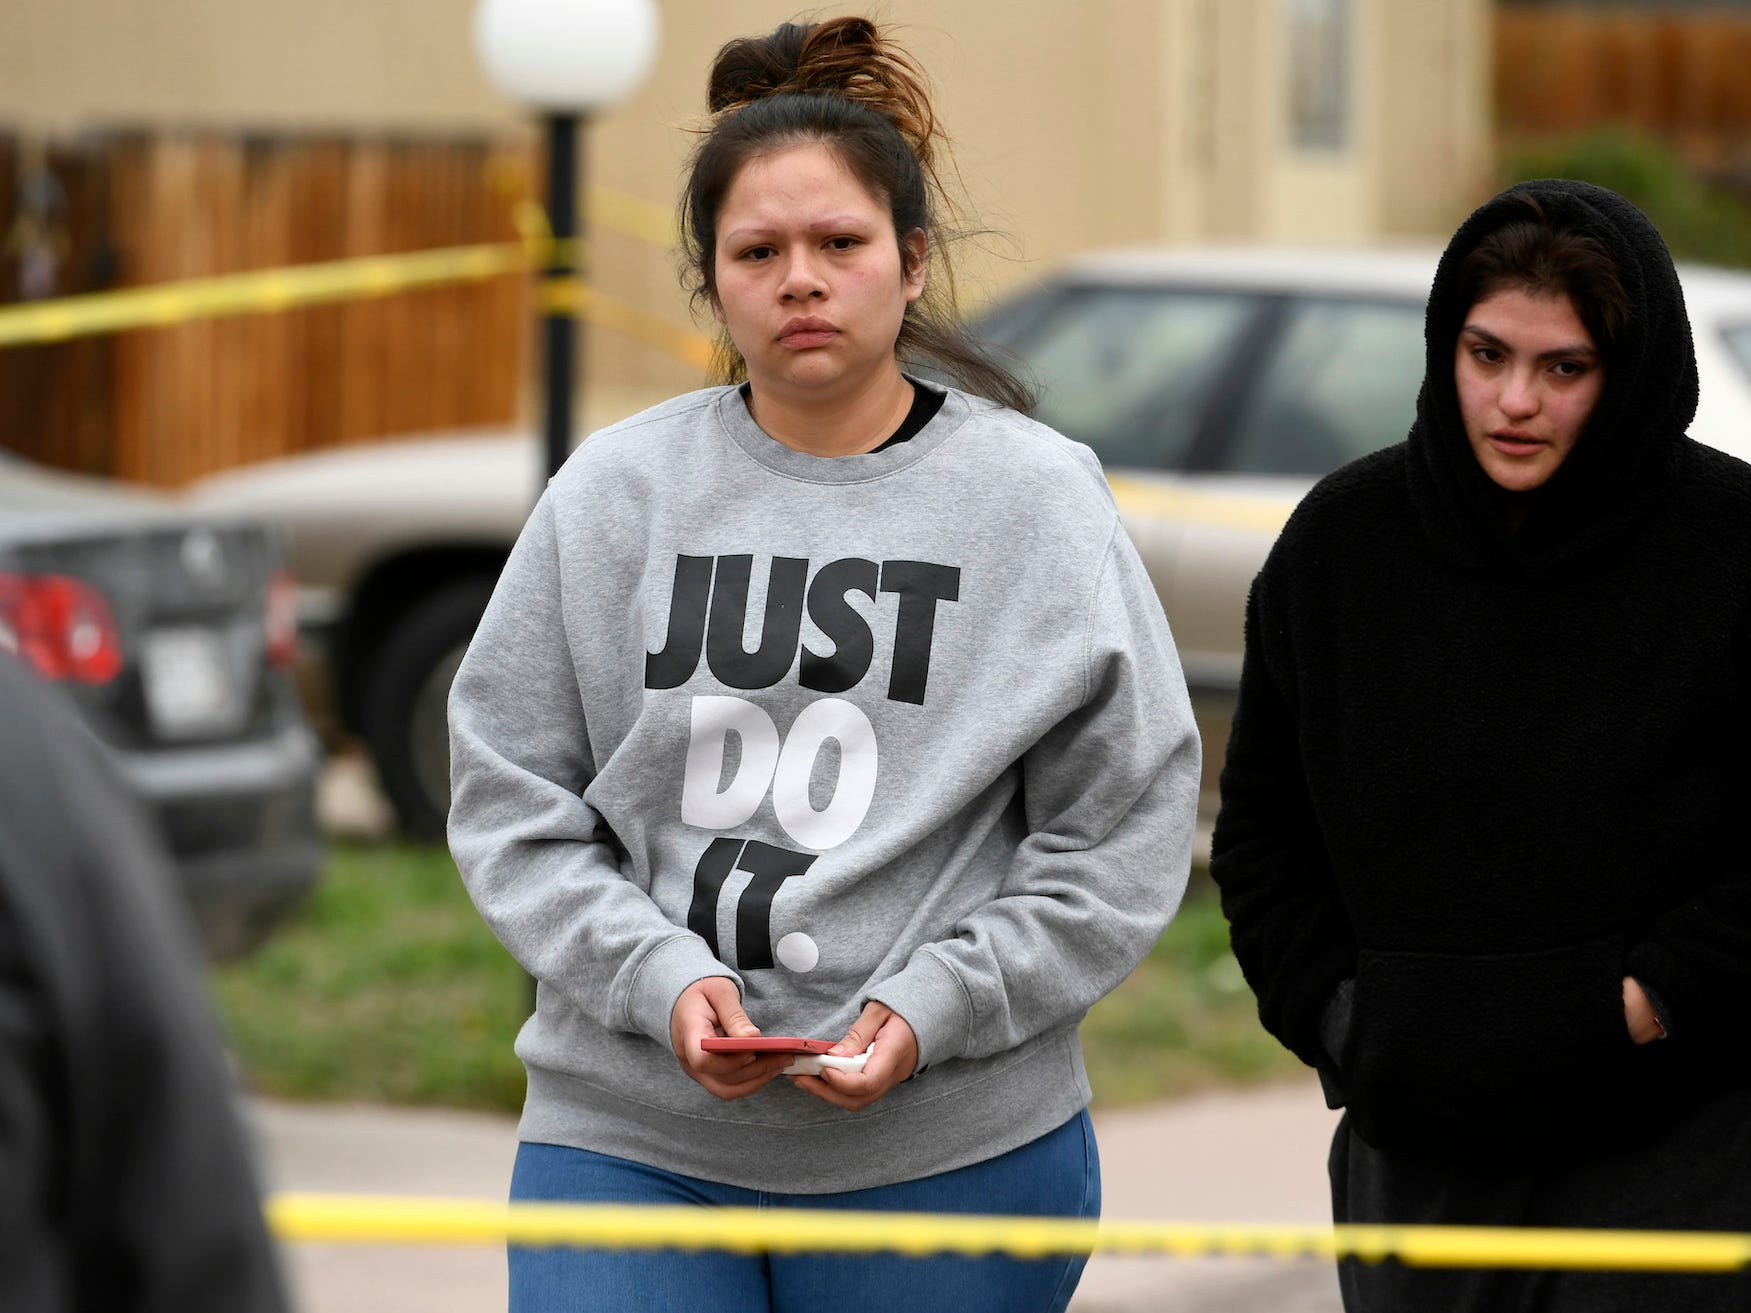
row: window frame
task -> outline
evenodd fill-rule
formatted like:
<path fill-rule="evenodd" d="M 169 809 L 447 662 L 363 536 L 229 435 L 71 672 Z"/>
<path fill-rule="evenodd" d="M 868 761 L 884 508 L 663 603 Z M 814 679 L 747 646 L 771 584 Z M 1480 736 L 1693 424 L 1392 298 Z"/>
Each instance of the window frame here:
<path fill-rule="evenodd" d="M 1269 345 L 1283 294 L 1246 284 L 1189 282 L 1155 279 L 1081 279 L 1059 283 L 1000 307 L 979 323 L 978 335 L 1031 371 L 1027 347 L 1056 317 L 1077 300 L 1119 294 L 1137 296 L 1239 298 L 1246 303 L 1244 316 L 1224 352 L 1217 357 L 1211 386 L 1191 420 L 1189 437 L 1179 452 L 1166 454 L 1159 463 L 1148 465 L 1111 463 L 1095 448 L 1104 468 L 1171 474 L 1204 473 L 1206 453 L 1220 448 L 1221 432 L 1236 398 L 1244 393 L 1248 378 L 1247 362 Z M 1075 440 L 1082 441 L 1076 434 L 1065 434 Z"/>
<path fill-rule="evenodd" d="M 1276 303 L 1269 339 L 1262 343 L 1255 373 L 1241 371 L 1229 399 L 1230 403 L 1208 430 L 1209 447 L 1199 452 L 1200 460 L 1195 472 L 1250 478 L 1318 478 L 1299 473 L 1266 473 L 1235 470 L 1229 459 L 1247 416 L 1266 396 L 1260 381 L 1275 368 L 1290 339 L 1289 332 L 1295 311 L 1305 305 L 1348 305 L 1411 310 L 1419 323 L 1423 317 L 1427 299 L 1382 292 L 1303 288 L 1274 294 Z M 1420 388 L 1422 374 L 1415 381 Z"/>

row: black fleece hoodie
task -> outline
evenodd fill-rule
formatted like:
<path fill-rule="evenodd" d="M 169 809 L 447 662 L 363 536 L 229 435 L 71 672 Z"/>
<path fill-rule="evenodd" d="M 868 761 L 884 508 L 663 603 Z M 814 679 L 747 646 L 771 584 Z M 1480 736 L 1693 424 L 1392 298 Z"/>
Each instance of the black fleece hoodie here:
<path fill-rule="evenodd" d="M 1457 232 L 1436 273 L 1426 317 L 1427 372 L 1409 440 L 1340 469 L 1312 490 L 1285 528 L 1249 596 L 1245 666 L 1225 769 L 1212 863 L 1235 946 L 1269 1031 L 1341 1087 L 1356 1131 L 1372 1145 L 1474 1163 L 1546 1150 L 1568 1154 L 1659 1132 L 1689 1101 L 1751 1081 L 1746 1041 L 1751 1002 L 1751 468 L 1683 436 L 1697 404 L 1697 374 L 1682 294 L 1664 242 L 1639 212 L 1614 194 L 1579 182 L 1526 183 L 1481 207 Z M 1593 233 L 1613 255 L 1634 310 L 1585 433 L 1553 478 L 1532 494 L 1505 494 L 1484 474 L 1465 439 L 1453 376 L 1455 343 L 1466 312 L 1457 269 L 1484 234 L 1527 213 L 1519 192 L 1533 194 L 1553 221 Z M 1621 980 L 1630 974 L 1658 994 L 1672 1019 L 1673 1038 L 1637 1049 L 1626 1034 Z M 1348 1003 L 1348 1024 L 1321 1035 L 1334 996 Z"/>

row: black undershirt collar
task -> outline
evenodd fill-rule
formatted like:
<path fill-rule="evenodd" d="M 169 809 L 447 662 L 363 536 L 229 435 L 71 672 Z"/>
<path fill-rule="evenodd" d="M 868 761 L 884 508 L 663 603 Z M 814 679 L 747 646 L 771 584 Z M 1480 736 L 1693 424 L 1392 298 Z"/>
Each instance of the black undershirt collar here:
<path fill-rule="evenodd" d="M 908 379 L 907 381 L 914 391 L 910 408 L 895 432 L 868 454 L 883 451 L 907 441 L 917 435 L 940 410 L 946 398 L 946 394 L 927 387 L 922 387 Z M 745 404 L 751 400 L 751 382 L 742 382 L 739 392 Z"/>

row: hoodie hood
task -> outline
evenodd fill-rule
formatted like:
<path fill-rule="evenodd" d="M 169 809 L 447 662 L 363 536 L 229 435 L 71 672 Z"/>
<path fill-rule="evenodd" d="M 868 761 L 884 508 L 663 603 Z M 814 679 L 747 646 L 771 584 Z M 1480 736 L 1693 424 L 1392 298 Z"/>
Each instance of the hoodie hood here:
<path fill-rule="evenodd" d="M 1426 371 L 1410 440 L 1409 475 L 1413 502 L 1430 538 L 1443 553 L 1473 565 L 1521 569 L 1574 559 L 1613 539 L 1664 493 L 1677 447 L 1695 413 L 1699 386 L 1691 330 L 1673 260 L 1659 232 L 1637 208 L 1613 192 L 1579 181 L 1543 180 L 1516 184 L 1480 207 L 1459 227 L 1439 262 L 1425 316 Z M 1601 243 L 1614 260 L 1632 315 L 1607 366 L 1601 397 L 1576 447 L 1546 484 L 1531 493 L 1507 493 L 1489 479 L 1472 452 L 1462 423 L 1454 375 L 1455 344 L 1468 312 L 1458 273 L 1465 258 L 1487 235 L 1508 223 L 1528 218 L 1523 196 L 1535 197 L 1553 226 L 1580 230 Z M 1527 512 L 1518 531 L 1508 534 L 1509 511 L 1518 508 Z"/>

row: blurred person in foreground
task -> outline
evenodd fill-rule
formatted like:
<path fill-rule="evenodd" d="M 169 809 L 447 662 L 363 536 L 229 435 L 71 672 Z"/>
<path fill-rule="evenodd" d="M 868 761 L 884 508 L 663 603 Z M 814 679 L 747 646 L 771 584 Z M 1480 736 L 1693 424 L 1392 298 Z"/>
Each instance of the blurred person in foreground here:
<path fill-rule="evenodd" d="M 10 1313 L 280 1313 L 286 1306 L 202 979 L 203 955 L 157 848 L 79 719 L 8 656 L 0 659 L 0 1071 L 0 1311 Z"/>
<path fill-rule="evenodd" d="M 1298 507 L 1251 590 L 1241 691 L 1225 771 L 1211 867 L 1265 1026 L 1321 1074 L 1331 1105 L 1346 1107 L 1329 1159 L 1338 1222 L 1748 1231 L 1751 1223 L 1751 851 L 1751 467 L 1685 437 L 1699 394 L 1690 328 L 1672 259 L 1654 226 L 1621 196 L 1577 181 L 1518 184 L 1484 205 L 1459 228 L 1438 267 L 1426 314 L 1427 371 L 1409 440 L 1326 477 Z M 1347 1260 L 1339 1276 L 1349 1310 L 1741 1310 L 1751 1306 L 1751 1278 L 1734 1276 L 1419 1269 Z"/>
<path fill-rule="evenodd" d="M 539 984 L 536 1011 L 516 1043 L 529 1075 L 512 1199 L 762 1207 L 1098 1216 L 1101 1187 L 1077 1023 L 1150 949 L 1176 909 L 1189 869 L 1201 753 L 1177 656 L 1162 612 L 1091 452 L 988 396 L 907 376 L 901 365 L 929 360 L 978 391 L 1026 404 L 1025 390 L 987 359 L 925 285 L 947 292 L 933 207 L 935 116 L 912 62 L 864 19 L 838 19 L 728 44 L 709 79 L 713 113 L 684 188 L 691 272 L 732 347 L 727 383 L 681 397 L 588 438 L 551 483 L 511 555 L 451 692 L 452 847 L 476 905 Z M 512 1309 L 1049 1313 L 1068 1304 L 1082 1258 L 512 1251 Z M 826 1040 L 834 1058 L 867 1066 L 783 1075 L 793 1058 L 704 1051 L 702 1042 L 762 1034 Z"/>

